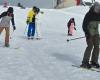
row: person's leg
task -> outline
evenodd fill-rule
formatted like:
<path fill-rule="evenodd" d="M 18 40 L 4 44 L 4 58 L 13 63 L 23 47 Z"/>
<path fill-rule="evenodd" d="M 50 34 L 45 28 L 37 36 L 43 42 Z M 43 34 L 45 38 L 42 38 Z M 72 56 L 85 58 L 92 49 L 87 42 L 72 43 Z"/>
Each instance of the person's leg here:
<path fill-rule="evenodd" d="M 93 47 L 93 43 L 92 38 L 86 38 L 87 46 L 86 50 L 85 51 L 82 63 L 81 67 L 82 65 L 84 67 L 86 64 L 86 67 L 90 67 L 89 65 L 90 55 L 91 57 L 91 52 Z M 89 66 L 87 66 L 87 65 L 88 65 Z"/>
<path fill-rule="evenodd" d="M 4 27 L 0 27 L 0 35 L 2 31 L 3 31 Z"/>
<path fill-rule="evenodd" d="M 29 23 L 27 35 L 28 39 L 31 35 L 31 23 Z"/>
<path fill-rule="evenodd" d="M 94 36 L 93 40 L 94 44 L 93 42 L 94 46 L 94 48 L 92 53 L 91 64 L 99 68 L 98 60 L 99 56 L 99 35 L 95 35 L 97 36 Z"/>
<path fill-rule="evenodd" d="M 31 34 L 32 38 L 34 38 L 35 32 L 35 23 L 33 23 L 32 26 L 32 36 Z"/>
<path fill-rule="evenodd" d="M 9 31 L 10 31 L 9 27 L 6 27 L 5 30 L 6 34 L 5 32 L 5 46 L 8 47 L 9 47 Z"/>

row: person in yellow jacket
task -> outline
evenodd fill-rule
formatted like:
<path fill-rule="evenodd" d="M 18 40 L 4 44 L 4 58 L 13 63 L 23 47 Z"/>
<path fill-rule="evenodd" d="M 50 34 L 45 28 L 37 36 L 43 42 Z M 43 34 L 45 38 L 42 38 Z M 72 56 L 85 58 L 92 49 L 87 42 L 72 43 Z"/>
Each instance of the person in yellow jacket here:
<path fill-rule="evenodd" d="M 35 17 L 37 13 L 36 11 L 37 7 L 34 6 L 35 7 L 31 8 L 33 9 L 28 12 L 27 20 L 27 24 L 30 26 L 28 26 L 28 30 L 27 35 L 28 39 L 33 39 L 35 34 Z"/>

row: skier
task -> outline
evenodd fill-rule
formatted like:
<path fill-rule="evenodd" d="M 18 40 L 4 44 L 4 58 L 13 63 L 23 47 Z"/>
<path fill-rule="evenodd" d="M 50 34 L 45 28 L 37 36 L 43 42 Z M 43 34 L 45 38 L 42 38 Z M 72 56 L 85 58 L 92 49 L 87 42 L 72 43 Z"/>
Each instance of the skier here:
<path fill-rule="evenodd" d="M 3 6 L 3 7 L 7 8 L 8 4 L 7 0 L 5 0 Z"/>
<path fill-rule="evenodd" d="M 40 25 L 39 27 L 40 21 L 39 17 L 40 18 L 41 18 L 41 14 L 45 14 L 44 13 L 42 10 L 41 12 L 39 8 L 37 8 L 37 9 L 36 13 L 37 11 L 36 19 L 36 36 L 37 34 L 36 39 L 39 40 L 41 39 L 40 27 L 39 29 Z"/>
<path fill-rule="evenodd" d="M 22 9 L 26 9 L 25 8 L 20 2 L 16 5 Z"/>
<path fill-rule="evenodd" d="M 92 4 L 95 3 L 95 0 L 92 0 Z"/>
<path fill-rule="evenodd" d="M 92 4 L 92 6 L 85 16 L 83 21 L 83 25 L 82 25 L 84 33 L 85 33 L 87 46 L 85 51 L 84 54 L 83 60 L 81 65 L 80 66 L 80 67 L 87 68 L 96 67 L 94 68 L 99 68 L 100 66 L 98 62 L 99 54 L 99 34 L 98 25 L 100 22 L 100 4 L 97 2 L 95 2 L 93 6 Z"/>
<path fill-rule="evenodd" d="M 8 10 L 2 13 L 1 12 L 0 19 L 1 17 L 0 28 L 0 35 L 1 33 L 5 28 L 6 35 L 5 33 L 5 47 L 9 47 L 9 40 L 10 26 L 10 19 L 11 21 L 13 26 L 13 30 L 15 30 L 16 29 L 14 20 L 13 7 L 9 7 Z"/>
<path fill-rule="evenodd" d="M 72 18 L 68 21 L 67 25 L 68 29 L 68 35 L 71 36 L 73 35 L 73 31 L 76 30 L 75 26 L 75 22 L 74 18 Z"/>
<path fill-rule="evenodd" d="M 37 7 L 35 6 L 32 8 L 33 9 L 28 12 L 27 21 L 26 21 L 28 25 L 29 23 L 27 35 L 28 39 L 34 39 L 35 31 L 35 17 L 37 13 L 36 11 Z"/>

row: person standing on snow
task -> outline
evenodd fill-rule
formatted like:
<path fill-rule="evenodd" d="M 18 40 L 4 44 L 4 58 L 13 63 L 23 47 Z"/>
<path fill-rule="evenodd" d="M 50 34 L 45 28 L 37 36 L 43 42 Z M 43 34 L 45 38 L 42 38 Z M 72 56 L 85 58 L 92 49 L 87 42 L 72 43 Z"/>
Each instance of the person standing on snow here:
<path fill-rule="evenodd" d="M 95 3 L 95 0 L 92 0 L 92 4 Z"/>
<path fill-rule="evenodd" d="M 1 19 L 0 26 L 0 35 L 1 33 L 5 28 L 6 35 L 5 33 L 5 47 L 9 47 L 9 41 L 10 27 L 10 21 L 11 21 L 13 26 L 13 30 L 15 30 L 16 29 L 14 20 L 13 7 L 9 7 L 8 10 L 2 13 L 1 12 L 0 19 Z"/>
<path fill-rule="evenodd" d="M 26 21 L 28 25 L 29 23 L 27 35 L 28 39 L 33 39 L 35 34 L 35 17 L 37 13 L 36 12 L 37 7 L 33 6 L 35 7 L 31 8 L 33 9 L 28 12 L 27 21 Z"/>
<path fill-rule="evenodd" d="M 39 29 L 40 25 L 39 27 L 40 19 L 38 18 L 41 18 L 41 14 L 43 14 L 45 13 L 39 10 L 41 9 L 37 8 L 36 13 L 37 11 L 36 20 L 36 39 L 39 40 L 41 39 L 40 27 Z"/>
<path fill-rule="evenodd" d="M 68 29 L 68 35 L 71 36 L 73 35 L 73 31 L 76 30 L 75 26 L 75 22 L 74 18 L 72 18 L 68 21 L 67 25 Z"/>
<path fill-rule="evenodd" d="M 83 21 L 83 25 L 82 25 L 84 33 L 85 33 L 87 46 L 85 52 L 84 51 L 84 56 L 82 61 L 82 65 L 81 63 L 80 67 L 87 68 L 96 67 L 94 68 L 99 68 L 100 66 L 98 62 L 99 54 L 99 33 L 98 26 L 100 22 L 100 4 L 97 2 L 94 3 L 94 4 L 90 9 L 85 16 Z"/>

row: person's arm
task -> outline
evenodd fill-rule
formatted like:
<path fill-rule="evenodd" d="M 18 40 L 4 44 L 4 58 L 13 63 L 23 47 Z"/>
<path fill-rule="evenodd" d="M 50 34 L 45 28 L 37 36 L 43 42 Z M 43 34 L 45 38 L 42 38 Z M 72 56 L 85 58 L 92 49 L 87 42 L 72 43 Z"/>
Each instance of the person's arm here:
<path fill-rule="evenodd" d="M 13 30 L 16 30 L 14 18 L 14 14 L 12 14 L 12 18 L 11 21 L 13 26 Z"/>
<path fill-rule="evenodd" d="M 70 26 L 70 20 L 67 24 L 68 29 Z"/>
<path fill-rule="evenodd" d="M 86 35 L 89 35 L 89 32 L 87 27 L 89 22 L 89 14 L 87 13 L 84 18 L 82 26 L 83 30 Z"/>
<path fill-rule="evenodd" d="M 1 12 L 0 18 L 1 18 L 7 15 L 7 12 L 3 12 L 2 14 Z"/>
<path fill-rule="evenodd" d="M 74 26 L 76 26 L 75 21 L 74 22 Z"/>

